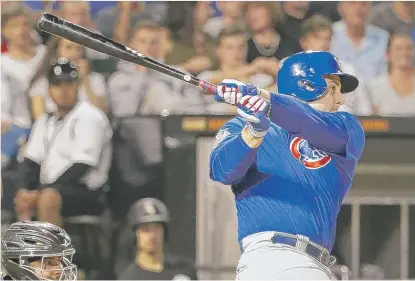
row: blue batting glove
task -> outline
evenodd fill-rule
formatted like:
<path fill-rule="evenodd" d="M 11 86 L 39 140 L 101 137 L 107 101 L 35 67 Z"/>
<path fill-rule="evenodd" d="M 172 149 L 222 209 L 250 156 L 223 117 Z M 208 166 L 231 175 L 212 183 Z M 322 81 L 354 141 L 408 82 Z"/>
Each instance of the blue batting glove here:
<path fill-rule="evenodd" d="M 214 96 L 215 101 L 222 102 L 233 105 L 237 105 L 240 99 L 245 96 L 255 96 L 260 93 L 259 89 L 255 86 L 250 84 L 246 84 L 240 81 L 233 79 L 224 79 L 217 87 L 217 92 Z"/>
<path fill-rule="evenodd" d="M 245 96 L 240 99 L 238 105 L 237 114 L 246 120 L 249 124 L 249 130 L 251 134 L 255 137 L 264 137 L 266 133 L 269 129 L 271 124 L 269 117 L 268 118 L 270 107 L 270 102 L 264 99 L 259 96 Z"/>

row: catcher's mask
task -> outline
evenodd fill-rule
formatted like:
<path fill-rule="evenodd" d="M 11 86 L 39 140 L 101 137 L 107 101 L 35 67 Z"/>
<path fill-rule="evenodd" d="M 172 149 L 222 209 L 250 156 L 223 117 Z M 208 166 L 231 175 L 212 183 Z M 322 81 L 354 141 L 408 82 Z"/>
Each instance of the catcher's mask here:
<path fill-rule="evenodd" d="M 72 261 L 75 250 L 67 233 L 62 229 L 52 224 L 41 222 L 20 222 L 12 224 L 2 237 L 2 267 L 6 274 L 15 280 L 76 280 L 77 270 Z"/>

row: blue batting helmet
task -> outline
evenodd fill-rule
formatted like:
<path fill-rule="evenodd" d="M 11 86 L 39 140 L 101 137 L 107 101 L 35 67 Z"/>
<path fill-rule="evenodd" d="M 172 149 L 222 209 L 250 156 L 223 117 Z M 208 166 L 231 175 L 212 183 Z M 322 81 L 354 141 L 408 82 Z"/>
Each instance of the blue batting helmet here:
<path fill-rule="evenodd" d="M 278 93 L 282 94 L 291 95 L 308 102 L 316 100 L 324 95 L 327 87 L 326 81 L 324 79 L 324 75 L 336 75 L 340 78 L 341 84 L 341 93 L 348 93 L 354 91 L 357 87 L 359 83 L 358 79 L 355 76 L 344 73 L 338 60 L 335 56 L 328 52 L 316 51 L 307 51 L 298 53 L 286 58 L 282 63 L 277 74 L 277 81 Z"/>

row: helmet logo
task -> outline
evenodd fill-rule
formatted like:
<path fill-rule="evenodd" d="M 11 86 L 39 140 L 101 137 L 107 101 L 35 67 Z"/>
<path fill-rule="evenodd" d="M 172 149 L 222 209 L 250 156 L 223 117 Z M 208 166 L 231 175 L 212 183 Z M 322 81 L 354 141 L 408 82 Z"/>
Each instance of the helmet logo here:
<path fill-rule="evenodd" d="M 155 214 L 156 212 L 155 206 L 153 204 L 150 200 L 146 200 L 143 204 L 144 211 L 148 214 L 151 215 Z"/>
<path fill-rule="evenodd" d="M 298 85 L 306 90 L 311 92 L 315 90 L 315 87 L 308 81 L 300 80 L 299 82 L 298 80 Z"/>
<path fill-rule="evenodd" d="M 302 69 L 300 64 L 294 64 L 292 68 L 293 74 L 295 76 L 299 76 L 306 77 L 306 74 L 304 70 Z"/>
<path fill-rule="evenodd" d="M 338 66 L 338 68 L 340 72 L 344 72 L 343 69 L 343 65 L 342 64 L 337 57 L 334 56 L 334 60 L 335 60 Z"/>

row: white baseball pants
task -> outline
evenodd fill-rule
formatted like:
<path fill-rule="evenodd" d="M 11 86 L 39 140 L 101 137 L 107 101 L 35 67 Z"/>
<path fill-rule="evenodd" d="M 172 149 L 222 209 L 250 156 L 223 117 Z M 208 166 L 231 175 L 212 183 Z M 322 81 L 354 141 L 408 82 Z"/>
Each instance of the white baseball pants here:
<path fill-rule="evenodd" d="M 330 270 L 328 267 L 310 257 L 305 253 L 283 244 L 275 244 L 270 240 L 274 234 L 273 232 L 263 232 L 251 235 L 243 239 L 242 243 L 243 251 L 237 267 L 236 276 L 236 280 L 326 280 L 330 280 L 334 279 Z"/>

